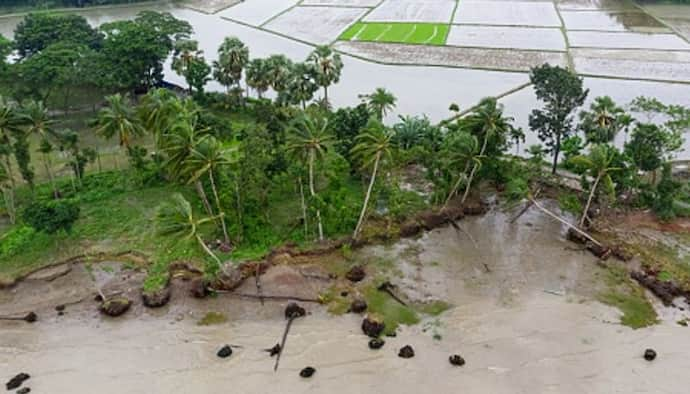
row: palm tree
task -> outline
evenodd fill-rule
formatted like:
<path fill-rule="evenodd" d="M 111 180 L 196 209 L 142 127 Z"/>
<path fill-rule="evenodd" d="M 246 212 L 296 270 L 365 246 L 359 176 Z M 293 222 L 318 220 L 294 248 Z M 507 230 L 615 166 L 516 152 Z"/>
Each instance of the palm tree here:
<path fill-rule="evenodd" d="M 308 163 L 309 181 L 310 194 L 313 200 L 317 199 L 314 184 L 315 172 L 315 161 L 323 158 L 328 148 L 333 143 L 333 137 L 328 131 L 328 122 L 327 118 L 319 117 L 313 117 L 305 113 L 294 121 L 290 126 L 287 144 L 287 149 L 294 154 L 299 156 Z M 323 240 L 323 229 L 321 219 L 320 210 L 317 206 L 316 212 L 319 240 Z"/>
<path fill-rule="evenodd" d="M 306 63 L 296 63 L 292 65 L 290 72 L 290 79 L 286 91 L 289 95 L 289 101 L 294 104 L 301 104 L 302 110 L 306 109 L 306 102 L 310 101 L 313 97 L 315 92 L 318 90 L 318 86 L 315 82 L 315 68 L 312 64 Z"/>
<path fill-rule="evenodd" d="M 221 260 L 210 250 L 201 237 L 199 233 L 199 227 L 205 223 L 215 220 L 215 217 L 198 218 L 195 216 L 190 203 L 178 192 L 172 195 L 172 200 L 159 206 L 156 213 L 156 218 L 157 232 L 161 235 L 173 235 L 188 238 L 195 238 L 204 251 L 220 266 Z"/>
<path fill-rule="evenodd" d="M 383 121 L 387 113 L 391 110 L 395 108 L 397 99 L 393 94 L 383 88 L 376 88 L 374 93 L 358 96 L 364 101 L 371 112 L 376 116 L 379 121 Z"/>
<path fill-rule="evenodd" d="M 423 137 L 432 126 L 429 120 L 426 116 L 422 117 L 416 116 L 399 116 L 400 122 L 393 126 L 394 134 L 393 140 L 398 147 L 402 149 L 407 150 L 421 143 Z"/>
<path fill-rule="evenodd" d="M 263 59 L 252 59 L 247 66 L 246 75 L 246 82 L 248 86 L 256 90 L 259 99 L 263 98 L 263 93 L 267 91 L 271 84 L 269 72 L 269 66 L 267 60 Z"/>
<path fill-rule="evenodd" d="M 353 239 L 356 240 L 360 233 L 373 187 L 375 183 L 378 170 L 382 160 L 391 159 L 391 141 L 392 135 L 386 127 L 378 120 L 371 119 L 368 124 L 355 139 L 356 144 L 352 150 L 352 154 L 361 161 L 363 169 L 372 165 L 371 178 L 367 190 L 361 212 L 355 229 L 353 233 Z"/>
<path fill-rule="evenodd" d="M 12 167 L 11 155 L 13 151 L 12 146 L 14 136 L 22 132 L 23 122 L 24 122 L 18 109 L 12 102 L 0 96 L 0 153 L 3 157 L 2 163 L 4 175 L 3 177 L 8 185 L 6 201 L 12 201 L 13 208 L 14 195 L 16 184 Z M 14 210 L 11 211 L 10 216 L 11 221 L 14 222 Z M 9 212 L 10 206 L 7 207 Z"/>
<path fill-rule="evenodd" d="M 283 93 L 288 87 L 289 82 L 290 82 L 292 63 L 285 55 L 271 55 L 266 61 L 268 77 L 271 87 L 276 93 Z"/>
<path fill-rule="evenodd" d="M 164 135 L 169 129 L 177 114 L 175 106 L 177 98 L 172 92 L 167 89 L 160 88 L 149 91 L 142 99 L 141 103 L 138 107 L 138 115 L 144 128 L 153 135 L 156 152 L 161 149 L 161 141 L 164 137 Z"/>
<path fill-rule="evenodd" d="M 441 156 L 445 166 L 452 172 L 459 172 L 458 178 L 450 190 L 443 206 L 445 208 L 457 192 L 464 179 L 467 182 L 467 171 L 472 163 L 477 167 L 481 165 L 480 157 L 478 154 L 479 149 L 479 144 L 476 136 L 464 131 L 460 131 L 451 134 L 446 137 L 441 153 Z"/>
<path fill-rule="evenodd" d="M 307 62 L 314 64 L 316 72 L 316 81 L 319 86 L 323 87 L 324 93 L 324 103 L 328 105 L 328 88 L 330 85 L 338 82 L 342 71 L 343 65 L 340 55 L 333 52 L 329 46 L 324 45 L 322 46 L 317 46 L 313 52 L 307 57 Z"/>
<path fill-rule="evenodd" d="M 57 189 L 52 171 L 50 160 L 50 154 L 52 151 L 52 145 L 49 140 L 56 137 L 56 133 L 52 126 L 56 123 L 50 119 L 47 109 L 41 101 L 30 101 L 23 107 L 23 116 L 25 120 L 26 133 L 30 135 L 37 135 L 40 139 L 40 146 L 39 150 L 42 154 L 43 161 L 45 169 L 52 187 L 54 198 L 59 198 L 59 193 Z"/>
<path fill-rule="evenodd" d="M 579 223 L 579 227 L 583 227 L 587 219 L 587 215 L 594 196 L 599 185 L 603 183 L 609 190 L 613 190 L 613 181 L 610 176 L 611 171 L 619 170 L 621 168 L 612 167 L 616 152 L 615 148 L 605 144 L 595 144 L 591 146 L 589 154 L 585 156 L 582 155 L 574 157 L 571 160 L 577 165 L 587 169 L 587 174 L 592 177 L 594 181 L 590 188 L 590 192 Z"/>
<path fill-rule="evenodd" d="M 188 183 L 196 182 L 204 175 L 208 175 L 216 205 L 216 209 L 219 214 L 223 232 L 225 244 L 230 245 L 230 240 L 225 221 L 225 214 L 222 208 L 216 184 L 214 173 L 221 167 L 232 163 L 231 155 L 236 152 L 236 149 L 224 149 L 214 136 L 210 135 L 205 135 L 199 139 L 191 152 L 191 154 L 186 161 L 186 171 L 190 174 Z"/>
<path fill-rule="evenodd" d="M 484 139 L 479 153 L 479 157 L 485 156 L 489 140 L 494 139 L 498 141 L 504 140 L 506 135 L 510 133 L 513 127 L 510 123 L 514 119 L 503 116 L 503 107 L 497 103 L 496 98 L 486 98 L 481 100 L 479 104 L 467 117 L 463 119 L 463 124 L 470 130 L 477 132 L 479 138 Z M 469 175 L 463 196 L 460 204 L 464 204 L 469 194 L 473 179 L 480 166 L 480 162 L 475 162 Z"/>
<path fill-rule="evenodd" d="M 241 88 L 240 85 L 243 70 L 247 65 L 249 61 L 249 48 L 240 40 L 236 37 L 226 37 L 218 50 L 218 60 L 214 62 L 214 76 L 220 83 L 224 85 L 229 93 L 231 85 L 236 85 L 237 88 Z"/>
<path fill-rule="evenodd" d="M 178 75 L 187 79 L 188 71 L 194 62 L 197 61 L 202 54 L 198 47 L 198 43 L 196 40 L 186 39 L 182 39 L 175 42 L 172 62 L 171 67 Z M 189 89 L 189 93 L 192 94 L 192 86 L 188 80 Z"/>
<path fill-rule="evenodd" d="M 144 130 L 140 123 L 133 108 L 127 102 L 126 98 L 119 94 L 107 96 L 108 107 L 100 109 L 96 123 L 96 133 L 101 135 L 108 139 L 117 136 L 120 148 L 126 153 L 128 153 L 134 138 L 144 134 Z"/>
<path fill-rule="evenodd" d="M 633 119 L 623 108 L 617 106 L 615 102 L 608 96 L 597 97 L 591 105 L 589 111 L 582 111 L 580 114 L 581 121 L 579 127 L 585 134 L 588 143 L 608 143 L 612 142 L 620 131 L 625 129 L 626 131 L 631 124 Z"/>

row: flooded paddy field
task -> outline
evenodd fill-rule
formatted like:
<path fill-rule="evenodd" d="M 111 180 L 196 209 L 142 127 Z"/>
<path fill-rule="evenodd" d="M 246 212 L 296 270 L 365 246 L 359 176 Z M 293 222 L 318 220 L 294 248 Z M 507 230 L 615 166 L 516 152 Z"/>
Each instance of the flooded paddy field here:
<path fill-rule="evenodd" d="M 690 44 L 675 34 L 656 34 L 652 35 L 643 33 L 623 32 L 572 31 L 568 33 L 569 40 L 572 47 L 587 47 L 598 48 L 621 49 L 639 49 L 662 50 L 690 50 Z"/>
<path fill-rule="evenodd" d="M 269 30 L 277 32 L 298 39 L 319 44 L 327 44 L 338 38 L 345 29 L 359 19 L 367 12 L 367 8 L 333 7 L 321 7 L 312 6 L 308 7 L 295 7 L 273 19 L 263 27 Z"/>
<path fill-rule="evenodd" d="M 453 21 L 454 24 L 479 24 L 494 25 L 527 26 L 561 27 L 561 22 L 552 2 L 524 2 L 518 1 L 514 2 L 508 1 L 501 2 L 495 1 L 483 1 L 469 0 L 460 2 Z"/>
<path fill-rule="evenodd" d="M 672 31 L 653 17 L 638 10 L 635 12 L 627 12 L 621 13 L 617 12 L 599 11 L 584 12 L 578 11 L 560 11 L 565 26 L 569 31 L 576 30 L 625 31 L 649 33 L 669 33 Z"/>
<path fill-rule="evenodd" d="M 446 44 L 450 45 L 468 47 L 496 48 L 509 49 L 524 49 L 541 50 L 562 51 L 566 51 L 566 44 L 561 29 L 551 28 L 511 27 L 492 26 L 452 25 Z"/>
<path fill-rule="evenodd" d="M 246 0 L 217 14 L 219 16 L 255 26 L 259 26 L 265 23 L 274 17 L 294 6 L 298 4 L 298 0 L 277 0 L 273 1 L 265 0 Z"/>
<path fill-rule="evenodd" d="M 690 82 L 690 51 L 661 51 L 627 50 L 597 49 L 589 49 L 580 48 L 571 50 L 575 66 L 580 73 L 592 75 L 603 75 L 633 79 L 643 75 L 650 79 Z"/>
<path fill-rule="evenodd" d="M 461 221 L 477 244 L 451 227 L 434 230 L 419 237 L 391 244 L 366 247 L 353 253 L 352 260 L 368 264 L 386 259 L 391 281 L 399 286 L 399 291 L 412 301 L 445 300 L 452 307 L 413 326 L 400 326 L 395 337 L 386 337 L 382 350 L 367 349 L 368 338 L 360 330 L 361 316 L 356 314 L 330 315 L 317 303 L 301 303 L 310 314 L 294 323 L 277 373 L 273 371 L 274 360 L 264 350 L 279 341 L 285 324 L 282 315 L 285 302 L 267 300 L 265 304 L 224 294 L 199 301 L 188 296 L 183 285 L 173 288 L 172 302 L 160 309 L 144 309 L 137 297 L 131 311 L 117 320 L 99 315 L 93 297 L 96 286 L 135 294 L 142 278 L 114 262 L 95 264 L 87 271 L 83 265 L 73 265 L 69 271 L 38 274 L 9 291 L 0 291 L 0 313 L 35 309 L 40 319 L 32 325 L 21 322 L 1 322 L 0 371 L 3 378 L 24 370 L 32 376 L 28 382 L 33 392 L 88 393 L 98 386 L 98 393 L 174 393 L 211 392 L 230 385 L 247 393 L 388 393 L 411 393 L 462 389 L 469 392 L 513 393 L 518 392 L 600 393 L 621 392 L 683 392 L 685 371 L 690 367 L 688 329 L 667 321 L 649 328 L 634 330 L 617 324 L 621 312 L 593 300 L 602 282 L 596 280 L 601 271 L 592 256 L 572 248 L 563 238 L 565 228 L 537 211 L 530 210 L 515 223 L 509 221 L 516 212 L 496 207 L 486 215 Z M 313 296 L 324 285 L 300 274 L 305 267 L 281 265 L 270 268 L 262 280 L 265 295 L 298 290 L 301 296 Z M 224 315 L 227 320 L 211 325 L 201 324 L 208 311 Z M 398 358 L 398 349 L 409 344 L 416 350 L 414 359 Z M 224 344 L 234 345 L 231 358 L 216 358 L 216 351 Z M 644 360 L 641 353 L 650 346 L 660 354 L 653 364 Z M 463 367 L 450 366 L 448 356 L 458 353 L 467 361 Z M 299 371 L 309 364 L 317 371 L 310 380 L 299 378 Z M 61 315 L 53 309 L 57 304 L 67 304 Z M 242 293 L 253 287 L 251 283 L 236 290 Z"/>
<path fill-rule="evenodd" d="M 369 22 L 426 22 L 430 23 L 437 22 L 441 23 L 450 21 L 452 13 L 457 3 L 453 0 L 440 0 L 436 1 L 430 0 L 385 0 L 362 20 Z"/>

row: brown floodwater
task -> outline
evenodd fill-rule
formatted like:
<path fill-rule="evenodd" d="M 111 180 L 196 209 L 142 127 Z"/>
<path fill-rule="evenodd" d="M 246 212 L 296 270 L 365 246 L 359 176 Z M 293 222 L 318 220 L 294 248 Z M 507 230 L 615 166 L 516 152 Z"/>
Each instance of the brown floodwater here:
<path fill-rule="evenodd" d="M 293 324 L 278 372 L 273 372 L 273 360 L 263 350 L 277 343 L 283 331 L 282 302 L 259 303 L 225 296 L 199 301 L 174 293 L 172 303 L 160 310 L 135 309 L 117 320 L 100 317 L 91 299 L 68 307 L 63 317 L 48 307 L 60 300 L 47 298 L 78 292 L 93 294 L 95 284 L 107 287 L 108 283 L 124 274 L 111 262 L 108 269 L 94 267 L 91 275 L 77 267 L 46 285 L 41 274 L 9 291 L 0 292 L 0 312 L 22 307 L 24 295 L 38 308 L 40 320 L 34 324 L 0 322 L 0 378 L 6 379 L 23 370 L 33 376 L 26 384 L 38 393 L 199 393 L 229 391 L 248 393 L 411 393 L 458 390 L 486 393 L 609 393 L 613 392 L 684 393 L 686 371 L 690 367 L 688 329 L 669 321 L 650 328 L 635 330 L 617 324 L 619 312 L 592 300 L 598 286 L 594 259 L 563 240 L 564 229 L 537 211 L 530 210 L 515 223 L 509 223 L 515 209 L 506 212 L 496 206 L 489 214 L 459 222 L 472 238 L 451 228 L 440 228 L 415 239 L 404 240 L 388 246 L 371 246 L 355 252 L 354 258 L 364 263 L 391 258 L 391 281 L 413 300 L 444 299 L 453 307 L 437 317 L 430 317 L 413 327 L 402 326 L 395 338 L 387 338 L 383 350 L 371 351 L 359 327 L 361 317 L 355 315 L 329 316 L 318 304 L 304 304 L 311 314 Z M 225 312 L 228 322 L 213 326 L 198 326 L 196 322 L 208 310 Z M 286 269 L 266 276 L 264 292 L 280 291 L 269 278 L 290 276 Z M 236 345 L 232 356 L 224 361 L 214 356 L 220 345 Z M 451 367 L 447 356 L 458 352 L 468 361 L 464 367 Z M 410 344 L 417 355 L 410 360 L 397 357 L 398 348 Z M 641 357 L 647 346 L 656 349 L 660 357 L 651 364 Z M 299 378 L 298 372 L 307 365 L 318 370 L 312 379 Z"/>

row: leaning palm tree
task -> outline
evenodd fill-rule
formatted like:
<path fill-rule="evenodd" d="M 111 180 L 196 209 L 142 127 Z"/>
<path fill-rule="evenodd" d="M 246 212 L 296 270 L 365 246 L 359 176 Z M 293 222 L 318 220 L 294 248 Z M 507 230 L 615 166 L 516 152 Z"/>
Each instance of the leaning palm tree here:
<path fill-rule="evenodd" d="M 481 166 L 481 158 L 479 154 L 479 144 L 477 138 L 468 132 L 461 131 L 448 135 L 445 139 L 441 154 L 444 165 L 450 172 L 459 172 L 457 179 L 450 190 L 443 206 L 445 208 L 456 194 L 463 181 L 467 182 L 467 172 L 470 165 L 474 164 L 475 168 Z"/>
<path fill-rule="evenodd" d="M 330 85 L 338 82 L 342 71 L 343 65 L 340 55 L 332 51 L 330 47 L 326 45 L 317 46 L 313 52 L 308 56 L 307 61 L 315 66 L 316 74 L 316 81 L 319 86 L 323 87 L 324 93 L 324 103 L 328 105 L 328 88 Z"/>
<path fill-rule="evenodd" d="M 316 160 L 322 159 L 326 151 L 333 141 L 333 137 L 328 130 L 328 122 L 327 118 L 321 117 L 314 117 L 305 113 L 299 117 L 290 125 L 287 144 L 287 150 L 297 155 L 307 162 L 308 168 L 310 193 L 312 200 L 316 199 L 316 193 L 314 184 Z M 316 212 L 319 240 L 323 240 L 323 229 L 321 219 L 320 210 L 317 206 Z"/>
<path fill-rule="evenodd" d="M 136 115 L 135 110 L 127 103 L 127 99 L 120 94 L 117 94 L 105 97 L 109 105 L 101 110 L 100 109 L 96 123 L 96 133 L 101 135 L 108 139 L 117 136 L 120 147 L 126 155 L 132 143 L 133 139 L 144 134 L 144 130 L 140 123 L 140 119 Z"/>
<path fill-rule="evenodd" d="M 504 140 L 513 128 L 511 124 L 512 118 L 503 116 L 503 107 L 497 103 L 496 98 L 486 98 L 481 100 L 479 104 L 463 121 L 464 125 L 470 130 L 478 132 L 479 137 L 483 139 L 483 143 L 479 152 L 479 157 L 485 156 L 489 140 L 493 139 L 500 140 Z M 475 175 L 480 166 L 479 163 L 475 162 L 468 177 L 466 186 L 460 204 L 464 204 L 468 196 Z"/>
<path fill-rule="evenodd" d="M 207 175 L 209 179 L 216 205 L 216 210 L 221 216 L 220 220 L 226 245 L 230 245 L 230 241 L 224 217 L 225 215 L 221 205 L 214 174 L 219 168 L 233 163 L 233 154 L 237 152 L 237 149 L 224 149 L 215 137 L 211 135 L 205 135 L 197 141 L 185 163 L 185 171 L 189 173 L 189 178 L 188 183 L 197 182 L 202 176 Z"/>
<path fill-rule="evenodd" d="M 40 144 L 39 151 L 41 152 L 44 166 L 52 188 L 54 197 L 59 199 L 59 193 L 57 189 L 52 171 L 52 167 L 50 157 L 53 147 L 50 140 L 56 138 L 57 134 L 53 128 L 55 121 L 51 120 L 47 109 L 41 101 L 30 101 L 23 107 L 23 116 L 25 120 L 26 133 L 30 135 L 36 135 L 40 140 Z"/>
<path fill-rule="evenodd" d="M 376 116 L 379 121 L 383 121 L 383 120 L 389 111 L 395 108 L 397 99 L 392 93 L 383 88 L 376 88 L 373 93 L 359 96 L 365 103 L 371 112 Z"/>
<path fill-rule="evenodd" d="M 355 139 L 356 143 L 352 150 L 352 155 L 361 161 L 363 169 L 372 166 L 372 171 L 370 180 L 364 200 L 362 208 L 357 224 L 353 233 L 353 239 L 356 240 L 361 230 L 365 216 L 372 190 L 375 183 L 378 170 L 382 161 L 390 160 L 391 156 L 391 143 L 392 133 L 379 121 L 371 118 L 367 125 Z"/>
<path fill-rule="evenodd" d="M 575 164 L 587 169 L 586 173 L 594 179 L 594 181 L 590 188 L 590 192 L 579 223 L 579 227 L 583 227 L 586 220 L 588 220 L 587 214 L 597 190 L 598 186 L 603 183 L 609 190 L 613 190 L 613 181 L 610 176 L 610 172 L 621 169 L 612 166 L 615 158 L 615 149 L 608 145 L 602 144 L 595 144 L 591 146 L 589 154 L 585 156 L 581 155 L 572 158 L 571 161 Z"/>
<path fill-rule="evenodd" d="M 211 217 L 199 218 L 195 216 L 190 203 L 179 193 L 174 193 L 171 201 L 159 206 L 156 212 L 156 222 L 158 234 L 178 236 L 188 239 L 195 238 L 203 250 L 219 265 L 221 263 L 219 259 L 210 249 L 203 240 L 199 232 L 199 227 L 205 223 L 215 220 L 217 218 Z"/>

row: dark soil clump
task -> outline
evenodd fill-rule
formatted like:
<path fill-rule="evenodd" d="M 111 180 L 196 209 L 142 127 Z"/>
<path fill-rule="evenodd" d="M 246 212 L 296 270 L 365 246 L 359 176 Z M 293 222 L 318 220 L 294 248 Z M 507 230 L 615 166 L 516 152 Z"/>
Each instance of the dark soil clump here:
<path fill-rule="evenodd" d="M 362 299 L 356 299 L 351 303 L 350 310 L 351 312 L 356 313 L 362 313 L 367 310 L 368 306 L 366 302 Z"/>
<path fill-rule="evenodd" d="M 129 310 L 132 304 L 131 300 L 127 298 L 123 297 L 114 297 L 103 302 L 100 307 L 99 310 L 104 314 L 111 317 L 117 317 L 122 315 Z"/>
<path fill-rule="evenodd" d="M 285 310 L 285 318 L 288 319 L 292 319 L 302 317 L 306 315 L 306 312 L 304 308 L 295 303 L 289 303 Z"/>
<path fill-rule="evenodd" d="M 143 304 L 148 307 L 152 308 L 156 308 L 161 307 L 167 304 L 171 297 L 171 291 L 169 287 L 166 287 L 160 290 L 152 292 L 146 292 L 142 293 Z"/>
<path fill-rule="evenodd" d="M 230 346 L 228 345 L 226 345 L 222 347 L 222 348 L 218 350 L 217 355 L 220 358 L 226 358 L 232 355 L 233 352 Z"/>
<path fill-rule="evenodd" d="M 413 349 L 410 345 L 406 345 L 399 350 L 398 356 L 406 359 L 414 357 L 415 354 Z"/>
<path fill-rule="evenodd" d="M 648 361 L 654 361 L 657 356 L 657 352 L 652 349 L 646 349 L 644 353 L 644 359 Z"/>
<path fill-rule="evenodd" d="M 409 221 L 403 224 L 402 224 L 400 228 L 399 233 L 401 237 L 406 238 L 412 237 L 418 235 L 422 231 L 422 227 L 415 221 Z"/>
<path fill-rule="evenodd" d="M 66 306 L 64 305 L 57 305 L 55 308 L 56 311 L 59 312 L 63 312 L 66 308 Z"/>
<path fill-rule="evenodd" d="M 308 378 L 312 377 L 315 372 L 316 372 L 315 368 L 311 367 L 304 367 L 300 372 L 300 376 L 303 378 Z"/>
<path fill-rule="evenodd" d="M 361 326 L 364 333 L 368 336 L 372 338 L 378 338 L 381 334 L 385 328 L 385 325 L 383 321 L 379 321 L 371 317 L 367 316 L 363 321 Z"/>
<path fill-rule="evenodd" d="M 356 266 L 352 268 L 347 272 L 346 277 L 349 281 L 354 282 L 359 282 L 363 280 L 367 274 L 362 266 Z"/>
<path fill-rule="evenodd" d="M 455 354 L 450 356 L 449 359 L 450 364 L 456 366 L 462 366 L 465 364 L 465 360 L 459 355 Z"/>
<path fill-rule="evenodd" d="M 27 315 L 25 315 L 23 319 L 25 322 L 32 323 L 36 322 L 38 319 L 38 317 L 36 313 L 32 311 L 32 312 L 27 313 Z"/>
<path fill-rule="evenodd" d="M 30 377 L 31 376 L 26 373 L 19 373 L 11 379 L 6 383 L 6 388 L 8 391 L 13 390 L 19 387 L 23 384 L 23 382 L 29 379 Z"/>
<path fill-rule="evenodd" d="M 18 390 L 17 390 L 16 394 L 27 394 L 31 392 L 31 389 L 29 387 L 25 387 Z"/>
<path fill-rule="evenodd" d="M 373 338 L 369 341 L 368 345 L 370 349 L 375 350 L 379 349 L 384 346 L 385 342 L 384 340 L 377 338 Z"/>
<path fill-rule="evenodd" d="M 643 272 L 639 271 L 632 271 L 630 275 L 631 277 L 644 287 L 648 289 L 660 299 L 665 306 L 670 306 L 673 304 L 673 300 L 677 297 L 684 296 L 688 299 L 690 299 L 690 293 L 685 291 L 672 281 L 662 281 L 651 275 L 647 275 Z"/>
<path fill-rule="evenodd" d="M 208 289 L 207 282 L 201 277 L 192 280 L 190 284 L 190 293 L 193 297 L 198 298 L 204 298 L 210 294 Z"/>

